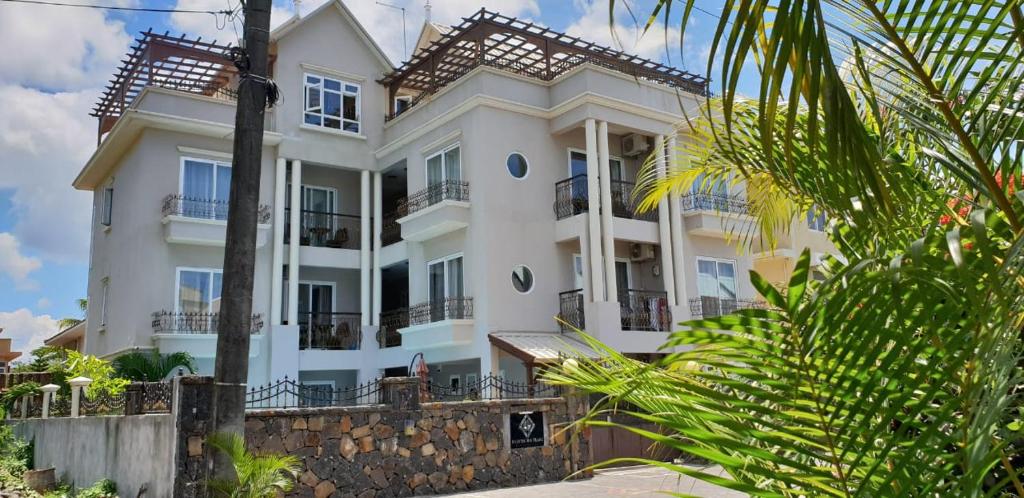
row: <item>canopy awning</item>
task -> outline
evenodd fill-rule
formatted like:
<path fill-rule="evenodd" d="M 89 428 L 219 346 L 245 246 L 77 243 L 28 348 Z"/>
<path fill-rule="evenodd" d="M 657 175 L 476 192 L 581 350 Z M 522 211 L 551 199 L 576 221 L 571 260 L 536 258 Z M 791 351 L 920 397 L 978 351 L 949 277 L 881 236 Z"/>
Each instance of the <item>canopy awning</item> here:
<path fill-rule="evenodd" d="M 595 358 L 601 356 L 596 352 L 574 333 L 519 331 L 501 331 L 488 334 L 490 343 L 501 350 L 521 360 L 528 365 L 552 363 L 558 362 L 566 358 L 578 357 Z"/>

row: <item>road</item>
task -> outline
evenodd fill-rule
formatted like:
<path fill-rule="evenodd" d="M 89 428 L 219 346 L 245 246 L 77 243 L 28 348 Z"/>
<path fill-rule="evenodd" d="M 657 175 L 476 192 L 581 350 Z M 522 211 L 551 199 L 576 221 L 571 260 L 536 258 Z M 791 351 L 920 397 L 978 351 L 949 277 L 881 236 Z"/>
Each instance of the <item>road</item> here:
<path fill-rule="evenodd" d="M 670 491 L 708 498 L 743 498 L 744 494 L 711 485 L 655 467 L 642 466 L 598 471 L 592 479 L 562 482 L 514 488 L 462 493 L 450 496 L 460 498 L 500 498 L 523 497 L 564 498 L 597 497 L 636 497 L 641 498 L 666 496 L 661 492 Z M 712 473 L 721 473 L 720 469 L 713 467 L 709 469 L 694 467 Z"/>

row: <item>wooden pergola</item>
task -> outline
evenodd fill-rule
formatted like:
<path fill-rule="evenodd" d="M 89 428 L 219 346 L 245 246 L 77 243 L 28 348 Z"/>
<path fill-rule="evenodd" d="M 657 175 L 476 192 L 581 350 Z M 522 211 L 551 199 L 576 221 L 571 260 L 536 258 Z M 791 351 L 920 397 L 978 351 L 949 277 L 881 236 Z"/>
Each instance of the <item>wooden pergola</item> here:
<path fill-rule="evenodd" d="M 706 78 L 647 59 L 622 52 L 524 21 L 481 9 L 429 46 L 421 50 L 399 68 L 378 81 L 389 89 L 389 120 L 395 117 L 395 98 L 402 89 L 418 93 L 412 104 L 444 87 L 479 66 L 488 66 L 543 80 L 550 80 L 584 63 L 588 63 L 614 70 L 642 80 L 651 81 L 700 95 L 707 95 L 708 82 Z"/>
<path fill-rule="evenodd" d="M 137 39 L 90 114 L 99 119 L 98 138 L 111 129 L 127 108 L 146 86 L 155 85 L 186 92 L 211 96 L 218 95 L 230 98 L 236 97 L 229 85 L 236 74 L 236 70 L 229 57 L 232 46 L 188 38 L 184 36 L 177 37 L 145 31 Z"/>

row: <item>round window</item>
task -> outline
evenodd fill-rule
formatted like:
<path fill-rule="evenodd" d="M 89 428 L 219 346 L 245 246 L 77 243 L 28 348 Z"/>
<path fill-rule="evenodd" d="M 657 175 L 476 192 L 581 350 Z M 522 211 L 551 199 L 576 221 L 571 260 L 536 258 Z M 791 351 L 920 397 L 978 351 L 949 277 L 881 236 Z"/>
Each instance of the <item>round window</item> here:
<path fill-rule="evenodd" d="M 525 157 L 519 153 L 512 153 L 507 158 L 506 163 L 509 173 L 514 177 L 518 179 L 524 178 L 528 172 L 528 165 Z"/>
<path fill-rule="evenodd" d="M 519 292 L 524 294 L 528 293 L 532 290 L 534 283 L 534 278 L 531 270 L 526 265 L 518 265 L 513 270 L 511 276 L 513 287 Z"/>

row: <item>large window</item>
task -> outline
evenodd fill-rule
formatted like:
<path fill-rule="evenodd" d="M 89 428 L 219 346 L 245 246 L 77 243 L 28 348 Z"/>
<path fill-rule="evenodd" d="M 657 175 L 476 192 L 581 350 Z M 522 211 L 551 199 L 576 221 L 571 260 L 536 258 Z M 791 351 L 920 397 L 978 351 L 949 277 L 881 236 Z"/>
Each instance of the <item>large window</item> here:
<path fill-rule="evenodd" d="M 432 302 L 439 301 L 449 298 L 464 298 L 463 275 L 463 255 L 457 254 L 428 263 L 428 300 Z"/>
<path fill-rule="evenodd" d="M 702 308 L 703 316 L 712 316 L 731 313 L 737 308 L 736 276 L 735 265 L 734 261 L 708 258 L 697 258 L 698 270 L 698 287 Z"/>
<path fill-rule="evenodd" d="M 222 270 L 215 269 L 179 268 L 177 272 L 177 292 L 176 311 L 180 313 L 218 313 L 220 308 L 222 280 Z"/>
<path fill-rule="evenodd" d="M 426 175 L 427 185 L 431 186 L 450 181 L 455 182 L 461 181 L 461 157 L 459 144 L 454 144 L 433 155 L 428 157 L 426 161 Z"/>
<path fill-rule="evenodd" d="M 304 123 L 311 125 L 342 130 L 347 132 L 360 133 L 360 87 L 356 84 L 316 75 L 306 74 L 304 88 Z"/>
<path fill-rule="evenodd" d="M 183 158 L 180 190 L 182 195 L 181 207 L 182 215 L 195 218 L 206 218 L 220 220 L 226 220 L 230 193 L 231 175 L 231 163 L 210 160 L 190 158 Z"/>
<path fill-rule="evenodd" d="M 826 225 L 826 217 L 824 212 L 817 212 L 812 206 L 807 213 L 807 221 L 809 229 L 815 231 L 825 231 Z"/>

